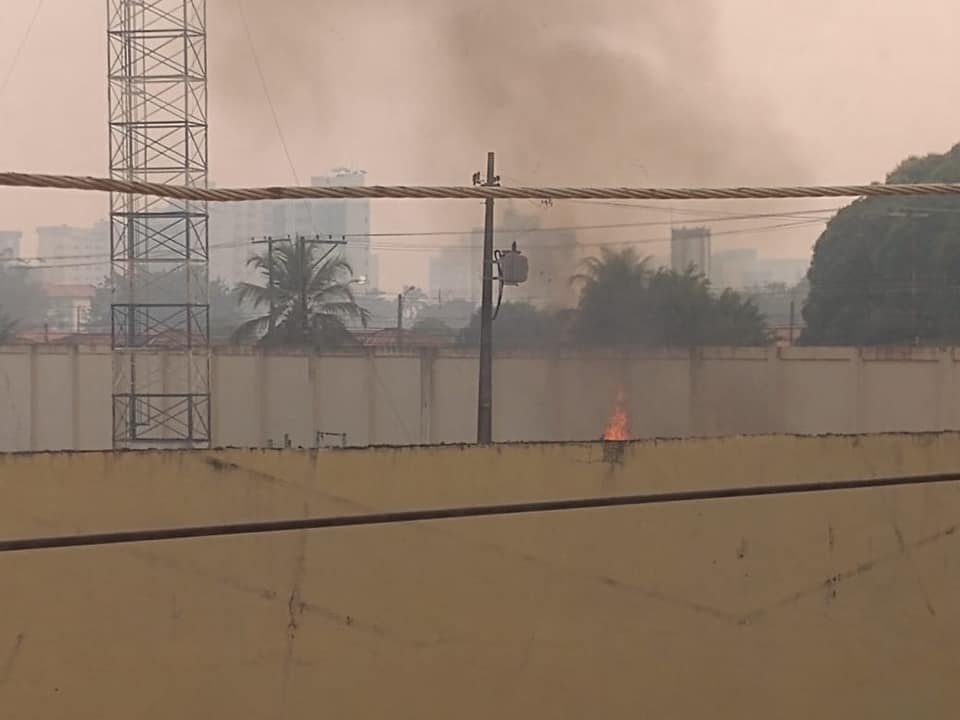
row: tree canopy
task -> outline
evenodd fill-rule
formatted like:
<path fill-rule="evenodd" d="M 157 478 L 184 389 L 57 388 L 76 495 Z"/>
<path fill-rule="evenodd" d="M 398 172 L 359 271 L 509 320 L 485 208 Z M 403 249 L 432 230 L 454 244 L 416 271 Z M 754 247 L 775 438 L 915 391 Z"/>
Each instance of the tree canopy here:
<path fill-rule="evenodd" d="M 440 319 L 435 317 L 418 318 L 411 329 L 417 333 L 428 335 L 441 340 L 452 341 L 457 335 L 456 331 Z"/>
<path fill-rule="evenodd" d="M 40 283 L 35 280 L 30 270 L 0 262 L 0 318 L 0 327 L 8 338 L 15 328 L 40 327 L 44 322 L 49 306 L 47 295 Z"/>
<path fill-rule="evenodd" d="M 758 346 L 770 343 L 770 335 L 763 317 L 755 305 L 734 291 L 726 290 L 718 295 L 712 292 L 708 280 L 691 269 L 685 272 L 650 268 L 648 259 L 641 259 L 632 248 L 616 251 L 604 248 L 599 256 L 584 260 L 583 271 L 573 279 L 582 288 L 575 324 L 575 337 L 582 344 L 600 346 L 668 346 L 679 347 L 729 345 Z"/>
<path fill-rule="evenodd" d="M 493 326 L 495 347 L 511 349 L 530 347 L 539 347 L 552 345 L 562 342 L 562 319 L 557 313 L 539 309 L 528 303 L 504 302 L 501 307 Z M 478 346 L 480 342 L 480 316 L 479 312 L 473 316 L 469 325 L 460 331 L 460 343 L 469 346 Z"/>
<path fill-rule="evenodd" d="M 949 197 L 926 197 L 918 198 L 872 198 L 859 200 L 837 213 L 817 242 L 809 274 L 810 292 L 803 314 L 806 326 L 800 341 L 805 344 L 836 345 L 926 344 L 960 342 L 960 314 L 956 311 L 960 295 L 960 199 Z M 908 158 L 887 176 L 887 183 L 960 182 L 960 144 L 946 153 Z"/>
<path fill-rule="evenodd" d="M 210 307 L 210 318 L 211 336 L 216 337 L 229 337 L 246 319 L 236 290 L 231 288 L 220 279 L 211 280 L 208 287 L 208 300 Z M 96 288 L 87 322 L 88 329 L 109 332 L 111 325 L 111 303 L 124 301 L 125 294 L 121 292 L 114 294 L 109 277 L 105 278 L 101 284 Z M 168 289 L 165 294 L 162 288 L 156 301 L 163 302 L 182 303 L 184 295 L 183 290 L 177 291 Z M 178 271 L 170 285 L 175 288 L 183 285 L 182 279 L 185 271 Z"/>

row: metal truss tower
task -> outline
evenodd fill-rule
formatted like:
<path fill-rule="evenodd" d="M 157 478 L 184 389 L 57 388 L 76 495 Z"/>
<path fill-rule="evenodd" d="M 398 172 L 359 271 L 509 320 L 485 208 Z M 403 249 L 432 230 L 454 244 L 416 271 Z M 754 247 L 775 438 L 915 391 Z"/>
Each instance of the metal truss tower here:
<path fill-rule="evenodd" d="M 208 212 L 206 204 L 115 194 L 111 196 L 111 240 L 113 384 L 113 441 L 116 448 L 172 446 L 203 447 L 210 444 L 208 256 Z M 110 178 L 200 187 L 208 186 L 206 15 L 206 0 L 108 0 Z"/>

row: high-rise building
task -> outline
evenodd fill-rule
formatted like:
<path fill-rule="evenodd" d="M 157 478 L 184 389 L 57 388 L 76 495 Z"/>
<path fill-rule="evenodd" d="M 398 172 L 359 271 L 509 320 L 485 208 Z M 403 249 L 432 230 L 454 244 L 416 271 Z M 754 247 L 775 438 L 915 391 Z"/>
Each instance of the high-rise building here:
<path fill-rule="evenodd" d="M 37 256 L 46 264 L 41 273 L 43 283 L 49 285 L 98 286 L 109 276 L 110 224 L 102 221 L 91 227 L 57 226 L 37 227 Z"/>
<path fill-rule="evenodd" d="M 711 270 L 710 264 L 711 258 L 711 231 L 708 227 L 686 228 L 672 228 L 671 239 L 671 268 L 678 272 L 684 272 L 692 268 L 698 273 L 709 278 Z"/>
<path fill-rule="evenodd" d="M 754 249 L 742 248 L 718 252 L 711 258 L 712 268 L 711 285 L 718 290 L 730 288 L 737 289 L 742 289 L 750 285 L 751 273 L 755 271 L 758 261 L 758 252 Z"/>
<path fill-rule="evenodd" d="M 508 206 L 496 236 L 496 248 L 507 250 L 514 241 L 529 260 L 529 276 L 527 282 L 517 287 L 508 288 L 503 299 L 515 302 L 528 302 L 539 307 L 566 308 L 576 305 L 576 289 L 570 280 L 577 272 L 580 259 L 576 233 L 571 230 L 546 230 L 542 228 L 540 218 L 535 215 L 520 212 Z"/>
<path fill-rule="evenodd" d="M 303 236 L 347 240 L 342 254 L 350 264 L 355 278 L 370 278 L 370 200 L 280 200 L 214 204 L 210 205 L 211 275 L 231 284 L 243 281 L 257 282 L 256 274 L 247 265 L 248 257 L 261 250 L 250 242 L 255 239 Z M 332 186 L 361 186 L 365 184 L 365 172 L 337 169 L 330 175 L 310 178 L 314 187 Z M 357 287 L 360 292 L 371 285 L 364 284 Z"/>
<path fill-rule="evenodd" d="M 743 289 L 781 283 L 792 287 L 802 280 L 809 266 L 809 258 L 768 258 L 760 257 L 755 249 L 736 249 L 716 253 L 712 259 L 712 285 L 718 289 L 730 288 Z"/>
<path fill-rule="evenodd" d="M 312 231 L 303 231 L 302 234 L 330 235 L 335 239 L 346 238 L 347 244 L 344 249 L 344 257 L 350 264 L 355 278 L 370 279 L 370 201 L 366 199 L 353 200 L 315 201 L 313 221 L 317 229 Z M 342 168 L 336 168 L 330 176 L 311 177 L 311 185 L 315 187 L 342 186 L 365 186 L 365 172 Z M 369 287 L 368 283 L 359 286 L 360 292 Z"/>
<path fill-rule="evenodd" d="M 8 231 L 0 230 L 0 259 L 20 258 L 20 247 L 22 236 L 21 231 Z"/>
<path fill-rule="evenodd" d="M 481 292 L 481 275 L 483 231 L 477 230 L 461 243 L 452 244 L 437 251 L 429 258 L 429 287 L 431 297 L 443 300 L 465 300 L 479 303 Z"/>
<path fill-rule="evenodd" d="M 579 253 L 576 235 L 572 231 L 564 230 L 549 232 L 542 229 L 539 216 L 518 211 L 508 205 L 495 230 L 495 250 L 509 250 L 515 241 L 519 250 L 527 256 L 529 263 L 529 274 L 527 282 L 519 286 L 507 288 L 503 298 L 503 302 L 526 302 L 542 307 L 565 308 L 576 304 L 576 291 L 570 280 L 577 272 Z M 432 298 L 457 299 L 480 302 L 481 297 L 483 229 L 477 228 L 462 244 L 454 245 L 436 252 L 430 260 L 430 289 Z"/>

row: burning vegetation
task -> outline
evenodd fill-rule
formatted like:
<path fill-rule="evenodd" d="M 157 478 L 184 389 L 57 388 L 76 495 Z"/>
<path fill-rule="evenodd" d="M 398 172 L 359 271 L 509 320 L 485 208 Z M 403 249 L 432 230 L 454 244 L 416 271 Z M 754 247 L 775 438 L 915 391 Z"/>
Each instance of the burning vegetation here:
<path fill-rule="evenodd" d="M 603 436 L 604 441 L 613 442 L 622 442 L 630 440 L 628 422 L 628 416 L 626 408 L 625 394 L 622 390 L 618 392 L 616 404 L 612 414 L 605 428 Z"/>

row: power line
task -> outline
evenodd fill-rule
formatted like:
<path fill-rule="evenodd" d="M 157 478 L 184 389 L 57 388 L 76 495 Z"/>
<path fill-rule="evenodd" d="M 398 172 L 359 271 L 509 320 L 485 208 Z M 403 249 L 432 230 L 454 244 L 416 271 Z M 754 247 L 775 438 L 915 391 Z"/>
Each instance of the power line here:
<path fill-rule="evenodd" d="M 575 232 L 622 229 L 632 229 L 644 227 L 670 227 L 673 223 L 662 221 L 644 221 L 640 222 L 542 227 L 500 228 L 498 234 L 521 234 Z M 480 229 L 473 230 L 389 232 L 371 233 L 349 233 L 344 236 L 350 238 L 386 238 L 419 237 L 475 236 L 483 234 Z M 777 214 L 756 214 L 699 220 L 698 222 L 718 222 L 781 218 L 789 220 L 789 216 Z M 793 219 L 797 223 L 807 223 L 816 224 L 825 222 L 827 218 L 817 218 L 805 217 Z"/>
<path fill-rule="evenodd" d="M 19 63 L 22 54 L 31 35 L 41 11 L 45 0 L 37 0 L 34 12 L 22 38 L 15 52 L 2 83 L 0 83 L 0 98 L 2 98 L 15 71 Z"/>
<path fill-rule="evenodd" d="M 299 200 L 320 199 L 330 200 L 363 199 L 458 200 L 499 200 L 522 199 L 563 201 L 570 200 L 654 200 L 658 201 L 697 200 L 768 200 L 879 197 L 960 196 L 960 183 L 910 183 L 816 186 L 660 188 L 634 187 L 525 187 L 503 186 L 319 186 L 220 188 L 187 187 L 152 182 L 132 181 L 100 177 L 9 172 L 0 172 L 0 186 L 105 192 L 204 202 L 230 203 L 260 200 L 271 201 L 289 199 Z"/>
<path fill-rule="evenodd" d="M 38 269 L 84 267 L 93 265 L 110 264 L 109 255 L 104 253 L 74 255 L 0 258 L 0 264 L 15 262 L 46 262 L 64 260 L 102 260 L 103 262 L 90 263 L 25 266 L 21 269 Z M 503 234 L 522 235 L 537 233 L 564 232 L 587 232 L 611 229 L 629 229 L 648 226 L 648 223 L 626 223 L 609 225 L 577 225 L 547 228 L 502 228 L 499 232 Z M 365 237 L 376 238 L 403 238 L 459 236 L 477 236 L 477 231 L 458 230 L 390 233 L 349 234 L 336 236 L 344 239 Z M 823 219 L 807 219 L 792 222 L 712 232 L 711 237 L 746 235 L 780 229 L 796 228 L 823 224 Z M 480 248 L 480 244 L 465 244 L 453 245 L 442 243 L 407 245 L 398 245 L 383 243 L 370 243 L 370 249 L 377 250 L 422 252 L 432 250 L 470 250 Z M 629 245 L 654 244 L 670 242 L 670 237 L 638 238 L 628 240 L 590 243 L 579 241 L 535 245 L 537 249 L 580 247 L 601 247 L 609 245 Z M 213 251 L 248 246 L 249 240 L 211 244 L 208 250 Z M 758 214 L 757 218 L 767 217 Z"/>
<path fill-rule="evenodd" d="M 577 240 L 558 243 L 539 243 L 530 245 L 530 249 L 568 249 L 577 247 L 584 248 L 614 246 L 623 246 L 670 243 L 671 237 L 649 237 L 647 238 L 633 238 L 624 240 L 604 241 L 590 243 Z M 711 233 L 711 237 L 724 237 L 756 234 L 777 230 L 810 227 L 822 224 L 824 220 L 800 220 L 792 222 L 715 232 Z M 475 243 L 449 244 L 433 244 L 399 245 L 370 243 L 370 249 L 395 252 L 417 252 L 429 250 L 475 250 L 481 246 Z M 501 229 L 500 234 L 509 233 L 522 236 L 527 233 L 542 232 L 543 230 L 515 229 L 517 230 Z M 581 226 L 577 231 L 591 231 L 610 228 L 595 226 Z M 624 225 L 619 228 L 624 229 L 632 226 Z M 409 234 L 402 237 L 414 237 Z"/>
<path fill-rule="evenodd" d="M 623 209 L 651 211 L 663 213 L 686 215 L 718 215 L 736 220 L 739 213 L 725 213 L 721 211 L 692 208 L 683 208 L 665 204 L 651 205 L 628 201 L 594 201 L 572 200 L 568 202 L 585 205 L 612 207 Z M 769 217 L 776 217 L 786 219 L 797 218 L 803 215 L 813 213 L 835 213 L 845 206 L 836 206 L 829 208 L 821 208 L 795 211 L 791 213 L 770 213 L 764 216 Z M 504 175 L 510 182 L 519 185 L 530 185 L 535 184 L 527 180 Z M 712 222 L 717 220 L 702 219 L 698 222 Z M 666 223 L 672 225 L 676 222 L 672 219 Z"/>
<path fill-rule="evenodd" d="M 16 268 L 22 270 L 39 270 L 84 267 L 100 265 L 107 265 L 111 263 L 110 255 L 102 253 L 72 255 L 25 257 L 0 257 L 0 266 L 12 263 L 34 263 L 29 265 L 23 265 Z M 233 241 L 209 245 L 209 250 L 214 251 L 250 245 L 248 240 L 242 241 Z M 99 259 L 97 262 L 61 264 L 43 264 L 63 260 L 89 260 Z M 171 261 L 183 263 L 182 259 L 172 257 Z"/>
<path fill-rule="evenodd" d="M 300 184 L 298 174 L 286 141 L 278 115 L 270 93 L 268 85 L 246 16 L 243 5 L 243 0 L 236 0 L 238 11 L 261 84 L 278 136 L 283 151 L 294 179 L 296 185 Z"/>
<path fill-rule="evenodd" d="M 584 510 L 777 496 L 950 484 L 960 482 L 960 472 L 927 475 L 790 484 L 619 496 L 539 501 L 490 505 L 479 505 L 314 518 L 101 533 L 29 538 L 0 541 L 0 553 L 113 545 L 171 540 L 265 534 L 307 530 L 405 524 L 430 521 L 539 514 Z"/>

